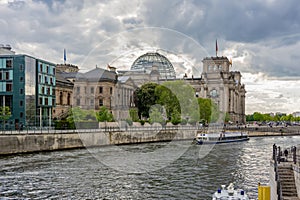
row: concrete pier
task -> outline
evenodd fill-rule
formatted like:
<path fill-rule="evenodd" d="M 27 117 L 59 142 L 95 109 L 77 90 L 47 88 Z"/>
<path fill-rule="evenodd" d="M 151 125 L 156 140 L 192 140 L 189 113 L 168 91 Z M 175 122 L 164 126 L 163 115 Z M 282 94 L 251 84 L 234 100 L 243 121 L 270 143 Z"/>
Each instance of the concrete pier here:
<path fill-rule="evenodd" d="M 300 182 L 299 159 L 297 159 L 297 153 L 299 156 L 299 152 L 296 147 L 292 147 L 283 149 L 281 147 L 277 147 L 274 143 L 273 148 L 273 154 L 272 159 L 270 163 L 270 177 L 271 195 L 271 199 L 286 200 L 300 200 Z"/>

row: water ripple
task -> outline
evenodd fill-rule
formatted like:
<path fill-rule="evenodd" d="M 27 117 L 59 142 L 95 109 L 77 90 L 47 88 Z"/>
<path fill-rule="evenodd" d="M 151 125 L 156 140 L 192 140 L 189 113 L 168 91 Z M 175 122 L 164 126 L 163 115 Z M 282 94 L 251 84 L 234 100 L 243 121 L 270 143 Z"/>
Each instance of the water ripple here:
<path fill-rule="evenodd" d="M 280 137 L 252 138 L 247 142 L 216 145 L 207 156 L 199 159 L 200 146 L 193 145 L 178 159 L 161 169 L 154 171 L 142 173 L 128 173 L 115 170 L 103 164 L 96 159 L 85 149 L 10 156 L 0 158 L 0 199 L 123 199 L 199 199 L 208 200 L 221 184 L 228 184 L 232 182 L 237 186 L 245 190 L 253 199 L 257 197 L 257 183 L 268 184 L 269 180 L 269 161 L 274 143 L 285 146 L 299 145 L 300 137 L 293 137 Z M 142 152 L 153 151 L 157 148 L 161 148 L 168 143 L 147 144 L 120 146 L 124 150 L 130 152 Z M 116 153 L 112 147 L 94 148 L 94 151 L 101 152 L 101 156 L 108 158 Z M 189 141 L 174 143 L 174 148 L 179 148 L 186 145 L 190 145 Z M 131 162 L 129 156 L 116 161 L 122 166 L 122 160 L 127 159 L 125 163 Z M 145 166 L 151 164 L 143 159 L 139 164 Z M 167 151 L 162 157 L 172 156 L 172 151 Z M 159 166 L 164 160 L 157 160 L 153 165 Z"/>

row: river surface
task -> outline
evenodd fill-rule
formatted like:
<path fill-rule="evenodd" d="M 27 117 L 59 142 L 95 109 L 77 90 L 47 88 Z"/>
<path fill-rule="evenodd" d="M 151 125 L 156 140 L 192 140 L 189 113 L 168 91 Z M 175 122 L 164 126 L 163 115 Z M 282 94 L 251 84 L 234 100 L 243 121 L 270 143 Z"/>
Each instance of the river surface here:
<path fill-rule="evenodd" d="M 290 137 L 255 137 L 245 142 L 213 145 L 205 154 L 202 146 L 193 144 L 189 141 L 179 141 L 171 143 L 154 143 L 120 146 L 109 146 L 98 148 L 69 150 L 65 151 L 47 152 L 0 157 L 0 199 L 191 199 L 210 200 L 213 194 L 221 184 L 228 184 L 232 182 L 237 187 L 245 190 L 252 200 L 257 198 L 257 183 L 269 184 L 269 163 L 272 152 L 272 147 L 274 143 L 283 147 L 287 147 L 300 144 L 300 136 L 292 136 Z M 185 149 L 180 156 L 173 157 L 173 152 L 179 149 Z M 151 152 L 158 152 L 160 156 L 151 155 Z M 146 159 L 141 159 L 139 155 L 145 155 Z M 141 161 L 138 163 L 136 157 Z M 119 152 L 126 152 L 126 155 Z M 151 158 L 151 156 L 159 159 Z"/>

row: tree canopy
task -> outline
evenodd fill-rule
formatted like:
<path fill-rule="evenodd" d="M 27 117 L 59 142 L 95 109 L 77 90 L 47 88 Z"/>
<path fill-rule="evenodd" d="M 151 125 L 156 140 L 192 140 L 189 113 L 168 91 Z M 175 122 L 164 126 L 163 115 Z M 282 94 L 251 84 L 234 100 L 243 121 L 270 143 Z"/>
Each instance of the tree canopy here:
<path fill-rule="evenodd" d="M 148 83 L 144 84 L 141 88 L 136 90 L 135 95 L 135 101 L 138 108 L 138 113 L 140 117 L 151 118 L 149 114 L 152 106 L 157 105 L 161 105 L 165 112 L 164 117 L 169 120 L 174 124 L 180 123 L 182 119 L 186 120 L 190 123 L 194 123 L 199 121 L 199 106 L 197 100 L 194 93 L 194 89 L 189 85 L 182 81 L 172 81 L 168 82 L 164 82 L 161 86 L 155 83 Z M 152 118 L 158 114 L 157 109 L 154 109 Z"/>
<path fill-rule="evenodd" d="M 5 107 L 1 106 L 0 109 L 0 120 L 8 120 L 11 116 L 11 112 L 10 107 L 6 106 Z"/>
<path fill-rule="evenodd" d="M 158 98 L 155 94 L 155 89 L 158 84 L 154 83 L 147 83 L 143 85 L 142 86 L 142 87 L 137 89 L 135 92 L 135 105 L 137 105 L 138 109 L 138 114 L 140 118 L 144 117 L 148 118 L 149 116 L 149 110 L 151 106 L 151 105 L 155 105 Z"/>
<path fill-rule="evenodd" d="M 300 121 L 300 117 L 295 117 L 291 114 L 285 115 L 287 114 L 279 114 L 273 115 L 269 113 L 265 113 L 265 114 L 258 112 L 253 112 L 255 113 L 246 115 L 246 121 L 256 121 L 261 122 L 268 121 L 272 121 L 276 122 L 281 121 Z"/>
<path fill-rule="evenodd" d="M 100 108 L 99 112 L 96 112 L 96 117 L 98 122 L 113 122 L 114 120 L 112 113 L 109 111 L 107 107 L 103 106 L 101 107 Z"/>

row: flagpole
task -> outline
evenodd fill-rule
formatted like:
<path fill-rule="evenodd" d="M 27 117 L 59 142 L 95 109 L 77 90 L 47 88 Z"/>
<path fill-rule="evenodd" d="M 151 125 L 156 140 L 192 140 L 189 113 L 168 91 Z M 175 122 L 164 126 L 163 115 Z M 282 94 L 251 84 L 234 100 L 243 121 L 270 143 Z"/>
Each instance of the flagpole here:
<path fill-rule="evenodd" d="M 64 64 L 66 64 L 66 49 L 64 49 Z"/>
<path fill-rule="evenodd" d="M 217 41 L 216 39 L 216 57 L 218 57 L 217 54 L 218 50 L 218 46 Z"/>

